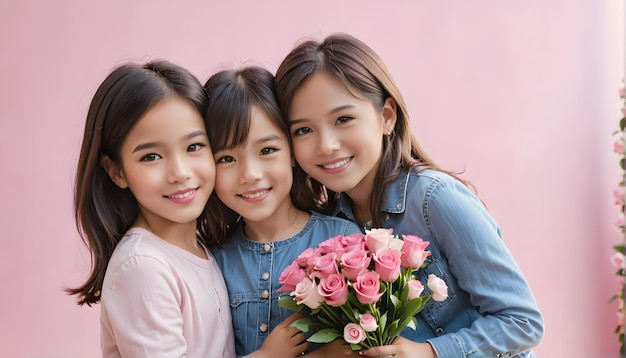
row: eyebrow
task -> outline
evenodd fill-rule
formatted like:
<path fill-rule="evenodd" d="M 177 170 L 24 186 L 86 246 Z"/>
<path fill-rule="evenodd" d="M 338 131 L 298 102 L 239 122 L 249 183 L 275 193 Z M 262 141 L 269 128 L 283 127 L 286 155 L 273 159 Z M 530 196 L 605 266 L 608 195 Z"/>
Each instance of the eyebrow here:
<path fill-rule="evenodd" d="M 133 149 L 132 153 L 146 149 L 157 147 L 159 143 L 157 142 L 146 142 L 148 143 L 143 143 L 138 145 Z M 201 130 L 197 130 L 183 136 L 182 139 L 185 140 L 189 140 L 199 136 L 209 137 L 205 131 Z"/>
<path fill-rule="evenodd" d="M 331 115 L 344 110 L 353 108 L 356 106 L 351 104 L 347 104 L 334 108 L 327 112 L 327 115 Z M 302 119 L 297 119 L 289 120 L 289 122 L 288 122 L 290 126 L 296 124 L 303 122 L 307 121 L 306 120 L 305 118 L 300 118 Z"/>

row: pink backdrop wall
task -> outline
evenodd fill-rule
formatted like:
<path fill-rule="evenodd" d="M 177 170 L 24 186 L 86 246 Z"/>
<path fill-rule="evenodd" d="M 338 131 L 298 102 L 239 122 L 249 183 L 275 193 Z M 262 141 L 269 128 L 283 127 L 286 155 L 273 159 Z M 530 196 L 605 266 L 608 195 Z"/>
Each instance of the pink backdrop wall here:
<path fill-rule="evenodd" d="M 533 288 L 546 320 L 545 340 L 535 349 L 540 357 L 617 357 L 615 304 L 606 303 L 618 287 L 608 258 L 621 235 L 613 226 L 617 213 L 611 197 L 619 179 L 616 154 L 612 153 L 612 133 L 617 127 L 620 103 L 616 93 L 623 75 L 623 7 L 619 1 L 552 0 L 548 1 L 404 1 L 320 0 L 315 2 L 245 1 L 192 1 L 176 2 L 159 0 L 109 1 L 28 1 L 5 0 L 0 3 L 0 261 L 0 357 L 99 357 L 99 307 L 77 307 L 61 288 L 81 282 L 88 272 L 89 258 L 78 238 L 72 215 L 73 174 L 87 108 L 96 87 L 113 66 L 124 61 L 164 57 L 189 68 L 203 81 L 218 68 L 251 61 L 274 70 L 299 37 L 342 31 L 353 33 L 372 46 L 386 61 L 404 93 L 412 115 L 414 131 L 435 159 L 448 169 L 466 169 L 464 177 L 472 181 L 503 229 L 504 237 Z"/>

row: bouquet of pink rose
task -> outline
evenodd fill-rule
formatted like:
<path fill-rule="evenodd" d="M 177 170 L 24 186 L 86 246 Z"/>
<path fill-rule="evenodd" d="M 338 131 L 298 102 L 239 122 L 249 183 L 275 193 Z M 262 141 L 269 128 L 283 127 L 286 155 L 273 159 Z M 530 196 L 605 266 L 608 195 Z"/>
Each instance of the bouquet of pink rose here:
<path fill-rule="evenodd" d="M 427 285 L 432 293 L 422 296 L 424 286 L 414 275 L 414 271 L 426 265 L 430 252 L 425 250 L 429 243 L 415 236 L 405 235 L 400 239 L 389 229 L 372 229 L 363 234 L 335 237 L 320 243 L 318 247 L 305 250 L 296 260 L 282 272 L 280 279 L 282 290 L 291 291 L 289 295 L 279 297 L 279 305 L 295 311 L 304 311 L 306 316 L 291 324 L 304 332 L 315 331 L 307 340 L 316 343 L 326 343 L 341 337 L 356 350 L 391 344 L 405 327 L 418 328 L 415 316 L 429 299 L 440 301 L 447 299 L 447 286 L 444 281 L 434 275 L 429 275 Z"/>

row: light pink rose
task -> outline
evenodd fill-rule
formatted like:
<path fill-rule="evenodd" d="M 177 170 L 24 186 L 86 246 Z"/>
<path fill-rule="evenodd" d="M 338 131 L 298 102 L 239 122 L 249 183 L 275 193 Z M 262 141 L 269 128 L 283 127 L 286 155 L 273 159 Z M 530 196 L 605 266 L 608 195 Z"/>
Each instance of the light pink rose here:
<path fill-rule="evenodd" d="M 402 246 L 402 240 L 395 237 L 392 233 L 392 229 L 384 229 L 376 228 L 378 229 L 366 230 L 365 240 L 367 244 L 368 249 L 370 253 L 375 253 L 383 249 L 388 248 L 400 250 Z"/>
<path fill-rule="evenodd" d="M 348 286 L 346 280 L 342 274 L 337 273 L 335 274 L 331 274 L 326 277 L 321 279 L 318 287 L 318 291 L 320 295 L 324 297 L 326 303 L 331 306 L 336 307 L 343 305 L 347 301 L 349 292 Z"/>
<path fill-rule="evenodd" d="M 342 241 L 342 236 L 337 236 L 330 239 L 328 239 L 319 244 L 318 246 L 322 254 L 335 253 L 338 259 L 342 256 L 345 251 Z"/>
<path fill-rule="evenodd" d="M 361 342 L 366 339 L 366 334 L 362 327 L 357 324 L 353 323 L 348 323 L 344 328 L 344 339 L 347 343 L 352 344 L 357 344 Z"/>
<path fill-rule="evenodd" d="M 367 269 L 371 261 L 367 251 L 363 250 L 355 250 L 347 252 L 342 258 L 341 261 L 342 272 L 345 277 L 351 281 L 354 281 L 359 274 Z"/>
<path fill-rule="evenodd" d="M 365 246 L 366 244 L 365 239 L 365 235 L 360 233 L 357 233 L 342 237 L 342 243 L 344 247 L 346 252 L 354 250 L 365 250 Z"/>
<path fill-rule="evenodd" d="M 398 277 L 400 273 L 401 257 L 402 253 L 401 251 L 388 248 L 384 248 L 386 249 L 382 249 L 373 255 L 375 263 L 375 271 L 379 274 L 381 279 L 386 282 L 394 282 Z"/>
<path fill-rule="evenodd" d="M 429 274 L 427 284 L 429 288 L 433 294 L 432 298 L 436 301 L 444 301 L 448 296 L 448 288 L 445 282 L 441 279 L 433 274 Z"/>
<path fill-rule="evenodd" d="M 359 325 L 362 327 L 365 332 L 371 332 L 375 331 L 378 327 L 376 320 L 372 314 L 368 312 L 369 313 L 362 314 L 360 317 L 360 321 Z"/>
<path fill-rule="evenodd" d="M 620 87 L 618 92 L 620 97 L 623 98 L 625 98 L 626 96 L 626 89 L 624 87 Z"/>
<path fill-rule="evenodd" d="M 616 190 L 613 192 L 615 200 L 615 205 L 620 205 L 620 206 L 624 205 L 624 193 L 622 190 L 618 189 Z"/>
<path fill-rule="evenodd" d="M 621 141 L 617 141 L 615 142 L 614 143 L 614 152 L 620 154 L 624 153 L 623 143 Z"/>
<path fill-rule="evenodd" d="M 319 307 L 321 302 L 325 299 L 319 294 L 318 290 L 317 285 L 314 280 L 307 277 L 300 282 L 296 286 L 295 291 L 291 293 L 291 296 L 294 296 L 297 304 L 304 304 L 312 309 L 315 309 Z"/>
<path fill-rule="evenodd" d="M 410 268 L 415 269 L 420 268 L 430 254 L 430 251 L 425 251 L 425 249 L 430 243 L 416 236 L 408 235 L 403 235 L 403 245 L 401 250 L 403 254 L 401 258 L 401 266 L 405 268 Z"/>
<path fill-rule="evenodd" d="M 619 227 L 624 226 L 624 218 L 621 214 L 615 222 L 614 225 L 619 228 Z"/>
<path fill-rule="evenodd" d="M 371 271 L 366 271 L 358 275 L 354 284 L 353 285 L 358 301 L 364 304 L 373 303 L 377 302 L 381 296 L 380 289 L 380 276 L 377 272 Z"/>
<path fill-rule="evenodd" d="M 313 257 L 315 258 L 310 258 L 309 262 L 312 266 L 312 270 L 311 275 L 320 278 L 325 277 L 331 274 L 339 273 L 336 258 L 337 254 L 333 253 L 327 253 L 329 254 Z"/>
<path fill-rule="evenodd" d="M 283 270 L 278 281 L 283 285 L 279 290 L 294 291 L 297 284 L 303 280 L 306 276 L 306 272 L 298 263 L 294 261 L 293 263 Z"/>
<path fill-rule="evenodd" d="M 614 267 L 619 268 L 626 269 L 626 265 L 625 264 L 626 260 L 626 256 L 620 252 L 615 252 L 611 257 L 611 263 L 612 263 Z"/>
<path fill-rule="evenodd" d="M 420 296 L 423 291 L 424 287 L 422 283 L 418 280 L 410 280 L 408 283 L 409 292 L 408 294 L 408 298 L 409 300 L 414 299 L 420 297 Z"/>

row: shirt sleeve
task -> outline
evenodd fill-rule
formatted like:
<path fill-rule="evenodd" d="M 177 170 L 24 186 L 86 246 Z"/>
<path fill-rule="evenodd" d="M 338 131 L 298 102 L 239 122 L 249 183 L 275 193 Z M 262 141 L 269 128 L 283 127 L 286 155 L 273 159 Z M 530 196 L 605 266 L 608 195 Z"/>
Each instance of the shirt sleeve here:
<path fill-rule="evenodd" d="M 102 308 L 103 352 L 106 357 L 107 344 L 116 347 L 122 357 L 180 357 L 185 356 L 187 350 L 183 332 L 183 321 L 181 311 L 181 299 L 175 278 L 167 266 L 155 258 L 144 256 L 133 256 L 123 263 L 116 270 L 109 286 L 102 296 Z"/>
<path fill-rule="evenodd" d="M 449 268 L 461 288 L 469 293 L 471 303 L 478 309 L 481 316 L 470 327 L 429 340 L 439 357 L 468 356 L 472 353 L 483 356 L 515 355 L 538 344 L 543 334 L 543 319 L 531 290 L 514 259 L 502 240 L 500 230 L 495 221 L 488 212 L 482 202 L 461 183 L 453 179 L 447 179 L 437 183 L 425 203 L 425 218 L 434 240 L 448 260 Z M 461 346 L 463 351 L 459 352 Z"/>

